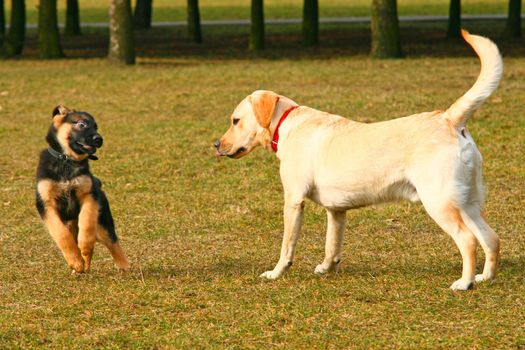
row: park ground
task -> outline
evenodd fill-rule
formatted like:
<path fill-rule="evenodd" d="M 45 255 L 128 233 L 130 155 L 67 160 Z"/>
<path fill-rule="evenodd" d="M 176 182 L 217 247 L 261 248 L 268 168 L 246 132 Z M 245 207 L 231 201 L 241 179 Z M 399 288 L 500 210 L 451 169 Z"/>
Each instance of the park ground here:
<path fill-rule="evenodd" d="M 418 204 L 398 203 L 349 211 L 341 271 L 321 278 L 312 272 L 324 255 L 325 212 L 308 202 L 296 262 L 287 277 L 271 282 L 258 279 L 259 273 L 272 268 L 278 258 L 282 228 L 282 194 L 276 156 L 259 149 L 241 160 L 215 159 L 212 144 L 228 127 L 228 116 L 239 101 L 256 88 L 272 89 L 300 103 L 364 122 L 381 121 L 418 112 L 446 108 L 472 85 L 479 71 L 479 61 L 464 42 L 444 40 L 444 24 L 402 24 L 402 39 L 406 59 L 380 61 L 368 59 L 369 40 L 367 26 L 322 26 L 321 46 L 316 49 L 301 49 L 298 26 L 268 27 L 268 50 L 261 54 L 248 54 L 245 28 L 205 28 L 206 45 L 198 46 L 187 42 L 182 28 L 158 29 L 138 35 L 138 64 L 133 67 L 111 66 L 104 57 L 106 39 L 103 31 L 89 30 L 84 37 L 63 41 L 70 60 L 38 61 L 33 31 L 23 58 L 0 63 L 0 326 L 0 348 L 460 348 L 525 348 L 524 166 L 525 122 L 523 115 L 523 83 L 525 76 L 524 40 L 502 38 L 503 22 L 467 23 L 467 29 L 493 37 L 504 55 L 505 71 L 500 87 L 468 124 L 484 157 L 484 173 L 487 190 L 486 216 L 502 240 L 500 273 L 496 282 L 477 285 L 476 290 L 456 294 L 447 287 L 461 275 L 461 258 L 452 240 L 438 228 Z M 94 114 L 106 141 L 91 169 L 104 183 L 122 243 L 135 268 L 129 273 L 117 273 L 107 251 L 98 244 L 91 273 L 79 276 L 71 275 L 60 253 L 42 225 L 34 207 L 34 172 L 54 106 L 60 103 Z M 478 269 L 483 265 L 480 249 Z"/>

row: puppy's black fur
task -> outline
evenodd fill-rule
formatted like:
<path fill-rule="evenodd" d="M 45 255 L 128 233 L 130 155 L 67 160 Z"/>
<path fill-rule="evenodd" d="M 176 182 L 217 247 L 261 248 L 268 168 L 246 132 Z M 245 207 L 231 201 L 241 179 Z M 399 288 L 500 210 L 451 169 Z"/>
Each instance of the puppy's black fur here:
<path fill-rule="evenodd" d="M 36 175 L 37 186 L 36 197 L 36 207 L 47 228 L 62 251 L 69 265 L 77 272 L 83 272 L 89 269 L 95 239 L 103 242 L 110 250 L 119 268 L 126 269 L 130 267 L 119 245 L 107 197 L 103 191 L 101 181 L 90 173 L 89 159 L 97 160 L 94 154 L 103 142 L 94 118 L 88 113 L 71 110 L 59 105 L 53 111 L 53 120 L 46 137 L 49 147 L 41 152 Z"/>

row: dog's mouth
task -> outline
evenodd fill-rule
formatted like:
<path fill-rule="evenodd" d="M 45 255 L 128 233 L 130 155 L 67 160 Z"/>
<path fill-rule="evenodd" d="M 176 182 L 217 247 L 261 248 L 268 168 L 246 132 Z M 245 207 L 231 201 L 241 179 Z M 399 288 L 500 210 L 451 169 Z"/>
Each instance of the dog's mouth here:
<path fill-rule="evenodd" d="M 246 153 L 246 151 L 247 151 L 245 147 L 240 147 L 236 152 L 232 154 L 228 154 L 227 157 L 235 159 L 236 158 L 238 158 Z"/>
<path fill-rule="evenodd" d="M 246 154 L 247 149 L 244 147 L 240 147 L 238 150 L 231 154 L 227 154 L 230 150 L 224 151 L 216 150 L 216 156 L 219 157 L 226 156 L 230 158 L 238 158 L 243 155 Z"/>
<path fill-rule="evenodd" d="M 85 152 L 89 154 L 93 154 L 96 152 L 97 148 L 94 146 L 83 143 L 79 141 L 76 141 L 76 144 L 80 146 Z"/>

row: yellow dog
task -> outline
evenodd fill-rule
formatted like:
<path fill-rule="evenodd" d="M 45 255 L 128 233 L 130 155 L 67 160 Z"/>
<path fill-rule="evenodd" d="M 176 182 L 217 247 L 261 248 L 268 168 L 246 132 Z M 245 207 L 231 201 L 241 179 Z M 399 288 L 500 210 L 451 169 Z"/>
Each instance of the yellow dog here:
<path fill-rule="evenodd" d="M 501 57 L 495 44 L 485 38 L 463 31 L 463 37 L 474 49 L 481 60 L 481 72 L 473 87 L 445 111 L 426 112 L 384 122 L 368 124 L 355 122 L 342 117 L 299 105 L 290 99 L 270 91 L 256 91 L 241 101 L 232 114 L 230 129 L 215 144 L 218 155 L 239 158 L 247 154 L 258 145 L 275 152 L 280 161 L 280 173 L 284 190 L 284 234 L 280 258 L 274 269 L 260 276 L 276 280 L 292 266 L 297 239 L 300 231 L 305 199 L 310 199 L 326 209 L 328 218 L 326 245 L 324 261 L 315 268 L 315 273 L 322 274 L 335 270 L 339 264 L 347 210 L 376 203 L 405 199 L 422 202 L 427 212 L 455 241 L 463 258 L 462 277 L 451 285 L 452 290 L 465 290 L 473 288 L 474 283 L 492 279 L 496 275 L 499 253 L 499 238 L 482 217 L 484 198 L 481 168 L 482 158 L 471 135 L 466 128 L 466 122 L 472 114 L 496 88 L 501 78 L 503 66 Z M 475 254 L 476 238 L 481 245 L 486 256 L 483 272 L 475 276 Z"/>

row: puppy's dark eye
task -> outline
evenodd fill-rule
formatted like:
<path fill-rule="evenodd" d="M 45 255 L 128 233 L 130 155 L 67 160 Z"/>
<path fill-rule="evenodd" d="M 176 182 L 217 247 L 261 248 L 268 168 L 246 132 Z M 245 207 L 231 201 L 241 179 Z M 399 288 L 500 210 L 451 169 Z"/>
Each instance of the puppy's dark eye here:
<path fill-rule="evenodd" d="M 236 118 L 234 118 L 233 121 L 233 125 L 237 125 L 240 119 Z"/>
<path fill-rule="evenodd" d="M 79 129 L 83 129 L 87 127 L 88 126 L 86 122 L 84 121 L 78 121 L 76 124 L 76 125 Z"/>

